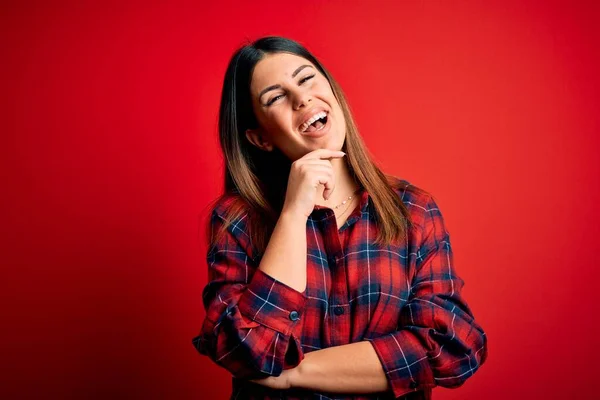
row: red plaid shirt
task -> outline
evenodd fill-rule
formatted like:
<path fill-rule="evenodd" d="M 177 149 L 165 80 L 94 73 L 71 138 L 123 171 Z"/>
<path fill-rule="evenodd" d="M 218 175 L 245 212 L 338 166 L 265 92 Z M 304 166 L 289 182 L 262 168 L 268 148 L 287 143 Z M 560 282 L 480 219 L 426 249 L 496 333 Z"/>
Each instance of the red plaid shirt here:
<path fill-rule="evenodd" d="M 410 212 L 413 224 L 405 243 L 380 247 L 373 243 L 377 230 L 369 195 L 364 189 L 360 194 L 360 204 L 338 231 L 334 214 L 331 208 L 316 206 L 307 221 L 307 289 L 299 292 L 258 269 L 261 256 L 254 250 L 247 232 L 244 215 L 232 225 L 223 239 L 208 250 L 209 282 L 204 289 L 203 298 L 206 314 L 200 334 L 192 339 L 196 349 L 233 374 L 231 399 L 387 399 L 431 399 L 431 388 L 437 385 L 450 388 L 459 386 L 481 366 L 487 357 L 487 339 L 461 294 L 464 282 L 457 274 L 449 235 L 441 213 L 432 196 L 415 191 L 408 181 L 403 180 L 405 187 L 396 191 Z M 302 389 L 274 390 L 247 380 L 281 375 L 282 370 L 297 366 L 307 352 L 365 340 L 372 344 L 383 366 L 390 388 L 386 393 L 359 394 L 322 393 Z M 218 203 L 210 217 L 213 230 L 220 225 L 231 196 Z"/>

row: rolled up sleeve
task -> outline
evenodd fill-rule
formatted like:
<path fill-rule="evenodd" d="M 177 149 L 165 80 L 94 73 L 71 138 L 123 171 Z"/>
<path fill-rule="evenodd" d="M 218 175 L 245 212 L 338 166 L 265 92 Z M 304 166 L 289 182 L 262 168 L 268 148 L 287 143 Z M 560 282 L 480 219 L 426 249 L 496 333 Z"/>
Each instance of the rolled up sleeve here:
<path fill-rule="evenodd" d="M 415 271 L 411 285 L 410 298 L 400 311 L 400 330 L 370 340 L 381 362 L 393 394 L 396 398 L 410 392 L 434 387 L 438 385 L 448 388 L 455 388 L 461 385 L 480 368 L 487 358 L 487 338 L 482 328 L 475 320 L 473 314 L 461 294 L 464 282 L 457 274 L 453 259 L 453 254 L 449 234 L 446 229 L 442 215 L 435 201 L 431 197 L 425 206 L 421 244 L 417 255 Z"/>
<path fill-rule="evenodd" d="M 243 223 L 235 223 L 220 240 L 209 248 L 207 256 L 209 282 L 203 290 L 203 302 L 206 313 L 200 333 L 191 340 L 199 353 L 205 355 L 238 378 L 257 379 L 267 376 L 279 376 L 283 370 L 297 366 L 304 357 L 299 340 L 294 333 L 296 327 L 301 321 L 307 299 L 304 293 L 299 292 L 258 269 L 258 262 L 250 256 L 239 236 L 247 234 L 243 230 Z M 214 210 L 211 219 L 212 228 L 216 230 L 225 222 Z"/>

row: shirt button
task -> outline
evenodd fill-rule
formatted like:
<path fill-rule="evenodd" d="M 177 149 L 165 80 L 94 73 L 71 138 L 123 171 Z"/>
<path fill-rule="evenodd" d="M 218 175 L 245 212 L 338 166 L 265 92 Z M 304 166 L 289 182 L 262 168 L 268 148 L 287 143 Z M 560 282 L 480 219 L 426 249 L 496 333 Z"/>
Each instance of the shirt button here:
<path fill-rule="evenodd" d="M 296 311 L 291 311 L 289 315 L 290 320 L 295 321 L 299 319 L 300 317 L 298 312 Z"/>
<path fill-rule="evenodd" d="M 411 381 L 409 385 L 410 388 L 413 389 L 417 388 L 418 387 L 418 383 L 414 381 Z"/>
<path fill-rule="evenodd" d="M 338 316 L 344 313 L 344 311 L 343 307 L 339 306 L 335 307 L 334 311 L 335 315 L 339 315 Z"/>

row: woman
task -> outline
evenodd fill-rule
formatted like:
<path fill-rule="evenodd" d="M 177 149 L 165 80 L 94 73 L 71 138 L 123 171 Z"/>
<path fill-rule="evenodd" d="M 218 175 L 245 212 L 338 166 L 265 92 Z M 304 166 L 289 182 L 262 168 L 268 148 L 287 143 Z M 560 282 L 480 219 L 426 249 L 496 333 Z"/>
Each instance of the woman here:
<path fill-rule="evenodd" d="M 214 203 L 207 234 L 210 239 L 208 254 L 209 282 L 202 293 L 206 314 L 200 334 L 192 340 L 197 350 L 233 374 L 231 399 L 305 399 L 320 398 L 353 399 L 430 399 L 433 386 L 458 387 L 477 370 L 487 358 L 487 339 L 460 293 L 465 282 L 456 274 L 450 241 L 441 212 L 432 196 L 404 180 L 383 174 L 371 160 L 360 137 L 340 87 L 319 61 L 297 42 L 279 37 L 265 37 L 239 49 L 230 60 L 223 87 L 219 122 L 220 140 L 226 163 L 225 193 Z"/>

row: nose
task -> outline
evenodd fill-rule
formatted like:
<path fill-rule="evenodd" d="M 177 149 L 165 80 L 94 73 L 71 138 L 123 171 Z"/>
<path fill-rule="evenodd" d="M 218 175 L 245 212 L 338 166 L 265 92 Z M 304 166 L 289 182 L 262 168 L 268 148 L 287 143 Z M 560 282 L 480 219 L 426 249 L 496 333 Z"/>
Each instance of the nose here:
<path fill-rule="evenodd" d="M 307 107 L 308 103 L 312 101 L 312 97 L 308 91 L 305 91 L 297 89 L 296 93 L 294 95 L 293 106 L 294 110 L 297 110 L 302 107 Z"/>

